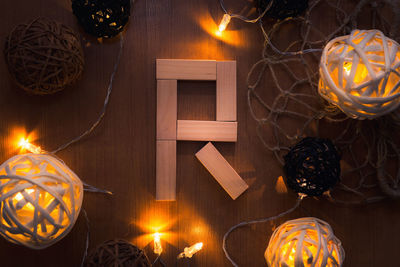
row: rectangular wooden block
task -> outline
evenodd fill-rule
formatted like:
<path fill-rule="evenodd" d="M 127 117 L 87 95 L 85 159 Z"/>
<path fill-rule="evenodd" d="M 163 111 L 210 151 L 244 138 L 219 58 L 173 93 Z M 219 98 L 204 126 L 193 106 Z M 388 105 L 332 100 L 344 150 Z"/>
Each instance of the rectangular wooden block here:
<path fill-rule="evenodd" d="M 162 79 L 185 80 L 216 80 L 216 60 L 186 60 L 164 59 L 156 59 L 156 75 L 157 79 Z"/>
<path fill-rule="evenodd" d="M 237 142 L 237 122 L 229 122 L 207 121 L 177 120 L 177 140 L 196 141 L 207 141 L 230 142 Z"/>
<path fill-rule="evenodd" d="M 224 189 L 234 200 L 244 192 L 248 187 L 246 183 L 238 174 L 226 160 L 210 142 L 199 151 L 195 154 L 197 158 Z"/>
<path fill-rule="evenodd" d="M 176 132 L 177 110 L 177 80 L 158 80 L 157 83 L 157 140 L 176 140 Z"/>
<path fill-rule="evenodd" d="M 236 83 L 237 85 L 236 76 L 236 61 L 217 61 L 217 69 L 216 92 L 216 121 L 237 121 L 237 90 Z"/>
<path fill-rule="evenodd" d="M 163 141 L 157 141 L 156 154 L 156 200 L 161 201 L 176 201 L 176 141 L 167 140 L 167 141 L 161 140 Z"/>

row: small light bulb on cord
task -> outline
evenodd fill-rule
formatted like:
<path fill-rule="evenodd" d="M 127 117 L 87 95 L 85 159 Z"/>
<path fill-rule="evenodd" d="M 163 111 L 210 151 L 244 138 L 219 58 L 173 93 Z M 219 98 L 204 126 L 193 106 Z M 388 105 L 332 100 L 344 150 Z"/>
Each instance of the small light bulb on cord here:
<path fill-rule="evenodd" d="M 43 152 L 41 148 L 32 144 L 26 139 L 22 138 L 19 143 L 19 146 L 28 151 L 35 154 L 39 154 Z"/>
<path fill-rule="evenodd" d="M 219 25 L 218 29 L 218 33 L 221 34 L 224 30 L 225 32 L 225 30 L 231 19 L 231 16 L 228 14 L 224 14 L 224 15 Z"/>
<path fill-rule="evenodd" d="M 161 243 L 161 234 L 157 232 L 155 233 L 154 234 L 154 253 L 158 255 L 161 255 L 162 251 L 163 251 Z"/>
<path fill-rule="evenodd" d="M 192 258 L 192 256 L 203 248 L 203 244 L 204 243 L 200 242 L 188 247 L 184 248 L 184 251 L 178 255 L 177 259 L 184 258 Z"/>

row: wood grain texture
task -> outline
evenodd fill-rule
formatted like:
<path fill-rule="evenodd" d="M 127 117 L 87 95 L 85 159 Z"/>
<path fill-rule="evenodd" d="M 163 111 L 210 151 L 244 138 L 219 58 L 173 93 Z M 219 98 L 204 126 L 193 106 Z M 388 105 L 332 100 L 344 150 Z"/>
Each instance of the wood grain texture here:
<path fill-rule="evenodd" d="M 196 157 L 231 197 L 234 200 L 242 194 L 246 189 L 247 191 L 248 186 L 227 161 L 210 142 L 196 153 Z"/>
<path fill-rule="evenodd" d="M 216 93 L 216 121 L 237 121 L 237 101 L 236 97 L 237 95 L 236 66 L 236 61 L 217 61 L 217 70 Z"/>
<path fill-rule="evenodd" d="M 177 140 L 192 141 L 204 141 L 227 142 L 237 142 L 237 122 L 228 122 L 206 121 L 184 120 L 177 120 Z"/>
<path fill-rule="evenodd" d="M 157 140 L 156 157 L 156 200 L 161 201 L 172 201 L 176 200 L 176 141 L 166 140 Z"/>
<path fill-rule="evenodd" d="M 90 136 L 57 154 L 85 183 L 114 192 L 112 196 L 85 192 L 83 206 L 90 221 L 90 250 L 107 239 L 122 238 L 143 248 L 151 260 L 155 260 L 149 236 L 156 230 L 167 233 L 162 237 L 164 250 L 162 257 L 168 266 L 175 266 L 176 256 L 187 246 L 203 240 L 205 248 L 191 259 L 191 267 L 230 267 L 221 248 L 222 236 L 232 226 L 239 222 L 271 216 L 286 210 L 295 203 L 297 197 L 294 193 L 278 194 L 274 190 L 277 178 L 283 174 L 282 167 L 273 154 L 267 151 L 257 136 L 255 123 L 249 114 L 247 103 L 247 74 L 251 66 L 261 58 L 263 38 L 258 26 L 233 19 L 223 37 L 217 38 L 209 33 L 221 19 L 223 12 L 216 0 L 137 0 L 133 6 L 128 28 L 124 34 L 125 42 L 121 62 L 115 77 L 113 90 L 104 120 Z M 203 142 L 177 142 L 177 202 L 155 201 L 156 175 L 156 58 L 186 58 L 228 60 L 237 60 L 238 139 L 237 143 L 214 143 L 216 147 L 249 186 L 246 192 L 233 202 L 194 156 L 207 143 Z M 13 144 L 19 132 L 30 134 L 34 144 L 50 151 L 79 135 L 90 126 L 97 117 L 103 104 L 107 86 L 119 48 L 119 41 L 108 41 L 100 44 L 81 29 L 71 11 L 71 2 L 67 0 L 3 1 L 0 29 L 1 45 L 5 40 L 7 35 L 17 24 L 42 16 L 53 18 L 73 28 L 81 34 L 84 47 L 86 65 L 82 79 L 73 86 L 58 94 L 47 97 L 31 96 L 16 88 L 9 75 L 3 57 L 0 58 L 0 163 L 19 152 Z M 263 255 L 274 227 L 290 219 L 307 216 L 317 217 L 330 223 L 337 237 L 341 240 L 346 251 L 345 267 L 365 267 L 396 266 L 400 235 L 398 202 L 390 200 L 371 205 L 353 206 L 336 205 L 324 199 L 306 198 L 297 211 L 276 221 L 238 229 L 228 238 L 228 250 L 239 266 L 266 266 Z M 85 246 L 86 224 L 82 213 L 71 232 L 52 247 L 37 252 L 9 243 L 0 237 L 1 267 L 75 267 L 80 265 Z M 197 108 L 198 98 L 190 94 L 182 105 L 185 119 L 202 119 L 215 120 L 215 108 L 206 105 Z M 324 33 L 334 29 L 336 16 L 327 4 L 323 10 L 316 10 L 314 22 Z M 298 38 L 298 32 L 288 25 L 273 40 L 275 46 L 280 48 Z M 272 76 L 267 75 L 260 85 L 260 96 L 270 103 L 280 91 L 271 84 Z M 250 1 L 240 0 L 224 0 L 230 12 L 239 11 Z M 277 78 L 286 90 L 290 78 L 285 71 L 276 71 Z M 178 82 L 179 91 L 191 92 L 194 82 Z M 212 93 L 216 86 L 210 82 L 199 82 L 204 90 Z M 287 127 L 295 133 L 302 123 L 291 120 Z M 344 7 L 353 8 L 359 1 L 341 1 Z M 274 140 L 273 131 L 264 131 L 266 140 Z M 369 23 L 358 23 L 358 28 L 367 29 L 373 27 Z M 178 267 L 188 266 L 185 261 L 180 261 Z M 291 69 L 296 72 L 302 71 L 302 66 Z M 345 127 L 340 123 L 334 123 L 339 127 Z M 367 11 L 364 20 L 369 20 Z"/>
<path fill-rule="evenodd" d="M 177 80 L 158 80 L 157 83 L 157 135 L 157 140 L 176 140 L 177 108 Z"/>
<path fill-rule="evenodd" d="M 216 60 L 205 60 L 173 59 L 157 59 L 156 63 L 157 71 L 157 79 L 190 80 L 216 80 Z"/>

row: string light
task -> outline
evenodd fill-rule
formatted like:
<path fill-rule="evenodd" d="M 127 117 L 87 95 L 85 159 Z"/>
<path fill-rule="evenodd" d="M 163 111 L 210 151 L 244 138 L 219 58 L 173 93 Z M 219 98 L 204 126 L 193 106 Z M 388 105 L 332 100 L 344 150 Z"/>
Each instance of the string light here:
<path fill-rule="evenodd" d="M 231 17 L 229 14 L 224 14 L 224 15 L 220 23 L 218 28 L 217 35 L 221 35 L 223 31 L 225 31 L 226 28 L 229 23 L 230 23 Z"/>
<path fill-rule="evenodd" d="M 270 2 L 266 7 L 264 11 L 256 18 L 254 19 L 250 19 L 241 15 L 237 14 L 228 14 L 227 10 L 225 7 L 224 2 L 223 0 L 219 0 L 221 8 L 225 13 L 219 25 L 218 29 L 216 33 L 219 37 L 225 29 L 226 29 L 232 18 L 240 19 L 241 20 L 248 23 L 255 23 L 259 21 L 266 13 L 271 7 L 274 1 L 270 1 Z"/>
<path fill-rule="evenodd" d="M 192 258 L 192 256 L 203 248 L 203 244 L 204 243 L 200 242 L 189 247 L 185 247 L 183 252 L 179 254 L 177 258 L 179 259 L 184 258 Z"/>
<path fill-rule="evenodd" d="M 43 152 L 41 148 L 30 143 L 28 139 L 22 138 L 19 142 L 19 146 L 24 149 L 32 153 L 37 154 L 41 154 Z"/>
<path fill-rule="evenodd" d="M 162 255 L 161 254 L 163 250 L 161 243 L 161 234 L 157 232 L 155 233 L 154 234 L 154 253 L 158 255 Z"/>

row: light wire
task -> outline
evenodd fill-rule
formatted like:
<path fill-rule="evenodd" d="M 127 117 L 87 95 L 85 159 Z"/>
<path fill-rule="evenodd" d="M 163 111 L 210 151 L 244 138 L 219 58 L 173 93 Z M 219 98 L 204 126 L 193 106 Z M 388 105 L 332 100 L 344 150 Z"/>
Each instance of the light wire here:
<path fill-rule="evenodd" d="M 222 248 L 226 257 L 231 263 L 234 267 L 238 267 L 239 266 L 231 257 L 228 252 L 226 243 L 229 236 L 233 231 L 241 227 L 242 227 L 255 224 L 268 222 L 271 221 L 278 219 L 292 212 L 298 208 L 301 202 L 305 196 L 304 195 L 300 195 L 297 200 L 294 206 L 286 211 L 283 212 L 275 216 L 273 216 L 266 218 L 258 219 L 250 221 L 244 221 L 237 224 L 231 227 L 225 234 L 223 238 Z"/>

